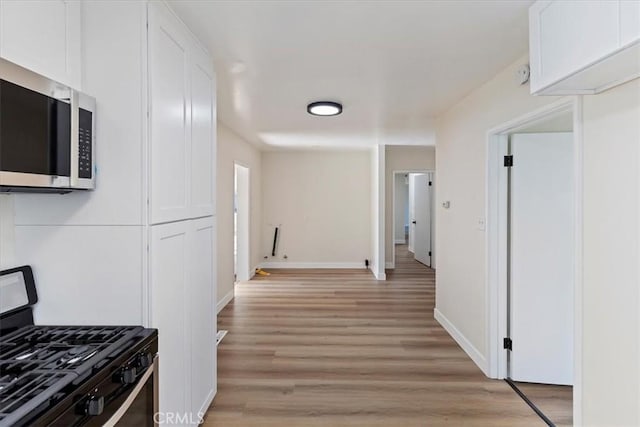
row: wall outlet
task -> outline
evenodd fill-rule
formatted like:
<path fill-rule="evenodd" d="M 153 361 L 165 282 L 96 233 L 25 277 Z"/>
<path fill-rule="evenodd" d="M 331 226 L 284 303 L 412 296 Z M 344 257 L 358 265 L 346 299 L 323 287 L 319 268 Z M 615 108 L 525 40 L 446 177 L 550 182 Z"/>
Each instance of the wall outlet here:
<path fill-rule="evenodd" d="M 486 222 L 484 217 L 480 217 L 477 222 L 477 226 L 478 230 L 484 231 L 486 228 Z"/>

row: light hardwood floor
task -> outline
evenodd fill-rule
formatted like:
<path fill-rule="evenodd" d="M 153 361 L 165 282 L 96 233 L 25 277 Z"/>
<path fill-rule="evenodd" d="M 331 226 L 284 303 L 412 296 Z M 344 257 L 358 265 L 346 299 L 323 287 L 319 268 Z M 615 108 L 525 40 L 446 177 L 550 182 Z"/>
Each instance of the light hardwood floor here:
<path fill-rule="evenodd" d="M 445 425 L 462 426 L 544 426 L 543 422 L 504 382 L 487 379 L 475 365 L 433 318 L 435 292 L 433 271 L 412 260 L 404 247 L 399 247 L 396 272 L 389 272 L 387 282 L 377 282 L 367 270 L 273 270 L 271 275 L 237 285 L 235 299 L 219 314 L 219 328 L 230 331 L 218 348 L 218 393 L 207 415 L 205 426 L 231 427 L 421 427 Z"/>
<path fill-rule="evenodd" d="M 541 411 L 558 427 L 567 427 L 573 425 L 573 387 L 569 386 L 561 386 L 540 384 L 524 383 L 518 382 L 516 384 L 522 393 L 524 393 L 527 397 Z"/>

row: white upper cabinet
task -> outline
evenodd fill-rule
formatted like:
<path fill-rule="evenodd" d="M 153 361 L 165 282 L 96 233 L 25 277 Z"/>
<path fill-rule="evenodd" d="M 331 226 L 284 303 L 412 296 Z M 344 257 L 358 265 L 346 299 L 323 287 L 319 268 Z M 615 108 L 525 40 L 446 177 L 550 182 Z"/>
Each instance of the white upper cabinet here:
<path fill-rule="evenodd" d="M 150 143 L 150 223 L 155 224 L 212 215 L 214 211 L 215 184 L 214 180 L 215 148 L 215 82 L 211 58 L 198 44 L 180 20 L 162 2 L 151 2 L 149 6 L 149 27 Z"/>
<path fill-rule="evenodd" d="M 54 80 L 78 89 L 81 89 L 81 1 L 48 0 L 28 1 L 5 0 L 0 2 L 0 56 L 8 60 Z"/>
<path fill-rule="evenodd" d="M 640 39 L 640 1 L 636 0 L 622 0 L 620 3 L 620 29 L 621 45 L 625 46 Z"/>
<path fill-rule="evenodd" d="M 191 136 L 192 140 L 191 151 L 191 198 L 192 216 L 197 217 L 214 214 L 215 176 L 216 153 L 215 146 L 215 125 L 216 121 L 215 112 L 215 100 L 213 96 L 215 92 L 215 81 L 210 57 L 203 50 L 195 49 L 191 69 Z"/>
<path fill-rule="evenodd" d="M 531 93 L 546 95 L 581 94 L 597 93 L 634 78 L 640 76 L 640 3 L 635 0 L 595 0 L 591 1 L 539 0 L 531 7 L 529 13 L 531 81 Z"/>
<path fill-rule="evenodd" d="M 150 91 L 150 132 L 151 176 L 150 184 L 151 223 L 159 223 L 189 218 L 190 145 L 190 116 L 191 110 L 189 100 L 189 37 L 180 24 L 163 4 L 149 4 L 149 69 Z"/>

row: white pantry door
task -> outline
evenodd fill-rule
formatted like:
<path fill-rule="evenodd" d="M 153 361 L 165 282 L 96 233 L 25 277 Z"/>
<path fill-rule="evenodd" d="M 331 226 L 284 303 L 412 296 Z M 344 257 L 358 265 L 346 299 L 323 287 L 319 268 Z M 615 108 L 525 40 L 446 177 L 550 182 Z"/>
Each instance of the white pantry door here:
<path fill-rule="evenodd" d="M 431 264 L 430 258 L 431 242 L 431 214 L 429 176 L 426 174 L 415 174 L 413 189 L 414 209 L 414 216 L 411 221 L 414 225 L 414 255 L 416 260 L 428 266 Z"/>
<path fill-rule="evenodd" d="M 511 152 L 513 156 L 511 171 L 510 204 L 510 255 L 511 263 L 510 286 L 510 333 L 512 340 L 512 349 L 510 357 L 511 378 L 516 381 L 551 384 L 571 385 L 573 381 L 573 299 L 574 265 L 574 203 L 572 133 L 539 133 L 535 134 L 516 134 L 511 137 Z"/>

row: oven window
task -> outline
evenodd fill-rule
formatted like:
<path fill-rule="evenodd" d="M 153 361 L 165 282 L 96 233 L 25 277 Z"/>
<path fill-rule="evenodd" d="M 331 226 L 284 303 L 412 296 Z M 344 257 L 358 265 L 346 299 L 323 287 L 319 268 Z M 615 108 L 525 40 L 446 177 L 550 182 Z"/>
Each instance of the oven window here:
<path fill-rule="evenodd" d="M 68 104 L 0 79 L 0 170 L 6 171 L 61 176 L 70 176 L 70 132 L 71 108 Z"/>

